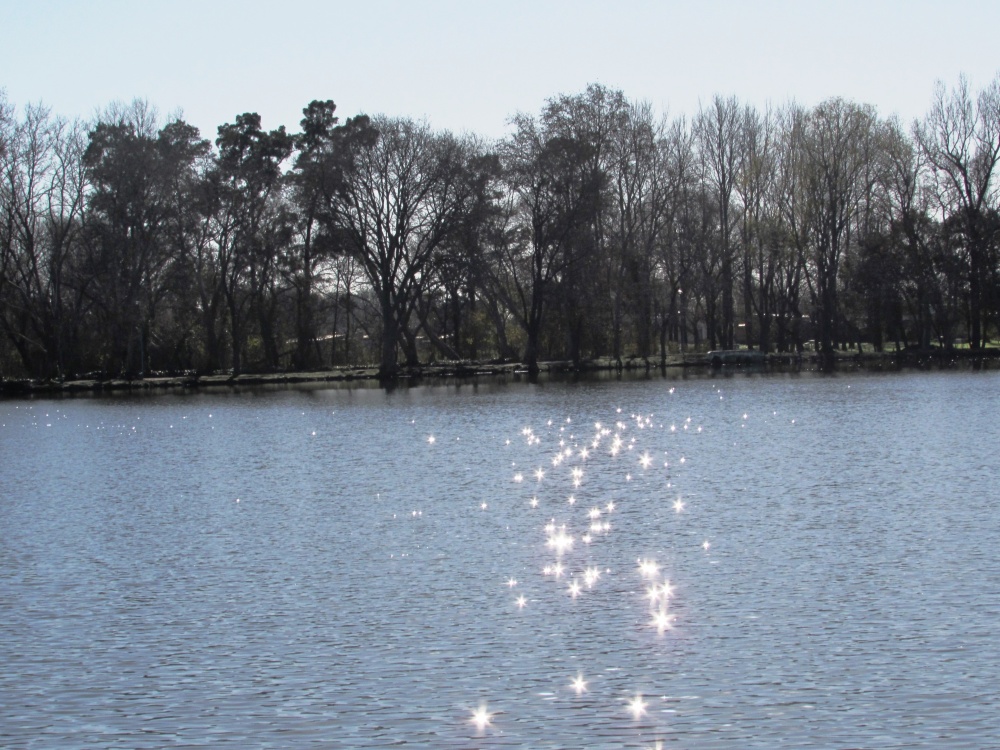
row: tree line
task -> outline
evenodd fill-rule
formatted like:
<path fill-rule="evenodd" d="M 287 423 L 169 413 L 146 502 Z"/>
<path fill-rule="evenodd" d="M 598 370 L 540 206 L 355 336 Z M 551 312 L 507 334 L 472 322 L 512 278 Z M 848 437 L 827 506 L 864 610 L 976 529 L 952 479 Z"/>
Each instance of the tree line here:
<path fill-rule="evenodd" d="M 219 127 L 213 143 L 179 117 L 162 123 L 148 102 L 111 106 L 90 122 L 66 120 L 35 104 L 17 111 L 0 92 L 0 375 L 53 379 L 89 374 L 140 376 L 162 371 L 280 371 L 364 364 L 391 378 L 403 366 L 435 359 L 519 359 L 534 371 L 543 359 L 639 358 L 662 364 L 670 352 L 747 346 L 767 353 L 857 347 L 987 346 L 1000 328 L 1000 76 L 976 93 L 963 78 L 950 88 L 938 83 L 926 116 L 908 128 L 866 105 L 835 97 L 809 109 L 793 103 L 765 109 L 718 95 L 691 117 L 668 118 L 604 85 L 548 99 L 539 113 L 513 116 L 509 135 L 497 142 L 439 131 L 415 119 L 359 115 L 340 122 L 333 101 L 311 101 L 295 133 L 263 129 L 259 115 L 248 112 Z"/>

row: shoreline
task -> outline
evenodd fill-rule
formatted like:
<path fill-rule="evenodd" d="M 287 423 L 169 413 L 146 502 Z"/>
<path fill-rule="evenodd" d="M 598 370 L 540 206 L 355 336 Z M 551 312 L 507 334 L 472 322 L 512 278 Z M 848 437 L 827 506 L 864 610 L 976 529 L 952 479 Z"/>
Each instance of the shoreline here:
<path fill-rule="evenodd" d="M 64 381 L 0 380 L 0 397 L 141 391 L 189 390 L 329 383 L 379 383 L 378 367 L 339 367 L 319 371 L 197 375 L 193 373 L 156 375 L 138 378 L 84 378 Z M 681 369 L 703 369 L 709 372 L 765 372 L 773 368 L 795 367 L 809 370 L 821 368 L 823 363 L 820 353 L 806 352 L 802 354 L 772 353 L 757 356 L 753 362 L 737 362 L 714 366 L 708 353 L 688 353 L 668 356 L 664 365 L 659 359 L 632 358 L 619 362 L 611 358 L 588 359 L 575 367 L 571 361 L 539 362 L 539 375 L 567 375 L 616 372 L 634 374 Z M 835 352 L 834 369 L 840 366 L 889 365 L 899 367 L 941 366 L 1000 359 L 1000 349 L 989 348 L 984 350 L 911 350 L 896 352 Z M 504 376 L 530 377 L 526 364 L 464 361 L 445 361 L 401 368 L 393 383 L 406 383 L 453 378 L 464 379 Z"/>

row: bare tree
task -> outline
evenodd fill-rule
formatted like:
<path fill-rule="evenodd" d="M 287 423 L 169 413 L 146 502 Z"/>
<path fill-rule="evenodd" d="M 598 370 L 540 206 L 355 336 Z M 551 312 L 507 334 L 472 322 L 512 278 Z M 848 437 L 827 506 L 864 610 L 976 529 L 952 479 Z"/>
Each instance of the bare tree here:
<path fill-rule="evenodd" d="M 695 153 L 694 136 L 685 118 L 678 118 L 671 123 L 665 135 L 658 143 L 659 160 L 663 167 L 662 225 L 656 242 L 657 272 L 662 281 L 656 303 L 659 308 L 659 343 L 661 355 L 661 364 L 665 364 L 668 340 L 676 341 L 682 350 L 688 345 L 689 305 L 696 298 L 694 276 L 699 254 L 698 248 L 703 246 L 703 212 L 699 206 L 703 192 L 701 188 L 701 165 Z"/>
<path fill-rule="evenodd" d="M 548 100 L 541 114 L 541 123 L 549 139 L 575 144 L 583 176 L 591 190 L 589 212 L 577 214 L 573 249 L 574 261 L 561 278 L 560 291 L 555 301 L 561 310 L 566 333 L 567 353 L 575 367 L 580 365 L 585 344 L 589 344 L 591 352 L 598 352 L 605 347 L 608 332 L 620 318 L 624 290 L 621 283 L 628 261 L 623 247 L 611 241 L 610 235 L 615 225 L 615 188 L 622 166 L 618 144 L 629 127 L 630 105 L 621 91 L 591 83 L 582 94 L 558 96 Z M 616 355 L 620 352 L 620 344 L 611 333 Z"/>
<path fill-rule="evenodd" d="M 670 179 L 664 143 L 667 127 L 666 120 L 655 118 L 651 106 L 645 103 L 633 103 L 628 106 L 627 115 L 614 143 L 614 156 L 610 177 L 614 200 L 612 214 L 615 220 L 609 232 L 612 240 L 608 245 L 616 250 L 617 262 L 610 284 L 613 332 L 613 355 L 620 360 L 622 351 L 623 321 L 625 311 L 629 311 L 637 354 L 648 361 L 653 349 L 654 306 L 657 295 L 655 287 L 657 279 L 658 251 L 673 205 L 676 182 Z"/>
<path fill-rule="evenodd" d="M 75 335 L 84 324 L 81 315 L 86 278 L 80 274 L 80 236 L 86 186 L 83 164 L 84 126 L 53 117 L 47 108 L 39 105 L 27 107 L 20 122 L 15 119 L 13 109 L 0 99 L 0 278 L 0 328 L 16 350 L 27 373 L 35 377 L 61 377 L 78 365 Z"/>
<path fill-rule="evenodd" d="M 775 308 L 774 294 L 779 262 L 778 224 L 780 220 L 776 190 L 778 163 L 777 145 L 778 133 L 775 118 L 770 109 L 762 113 L 747 104 L 742 113 L 741 137 L 742 165 L 735 184 L 735 190 L 739 200 L 740 243 L 742 250 L 742 293 L 747 346 L 754 346 L 754 321 L 756 317 L 756 343 L 761 351 L 768 352 L 772 344 L 772 325 Z"/>
<path fill-rule="evenodd" d="M 694 129 L 697 139 L 699 153 L 704 163 L 704 174 L 710 185 L 717 203 L 718 219 L 722 323 L 721 328 L 723 348 L 730 349 L 734 347 L 735 330 L 734 323 L 734 254 L 732 244 L 732 224 L 731 213 L 733 194 L 744 156 L 741 146 L 742 109 L 735 97 L 726 98 L 715 96 L 710 107 L 701 109 L 695 121 Z M 714 340 L 714 331 L 709 334 Z"/>
<path fill-rule="evenodd" d="M 854 225 L 865 205 L 861 198 L 869 192 L 868 180 L 873 179 L 869 161 L 872 155 L 871 142 L 877 135 L 877 118 L 872 107 L 832 98 L 797 118 L 792 133 L 796 174 L 796 194 L 791 214 L 793 229 L 802 243 L 806 279 L 813 302 L 818 330 L 817 340 L 826 361 L 832 364 L 834 343 L 838 338 L 838 284 L 841 263 L 850 246 Z"/>
<path fill-rule="evenodd" d="M 466 200 L 468 184 L 465 173 L 467 150 L 462 141 L 448 134 L 434 133 L 428 125 L 410 120 L 378 117 L 353 124 L 357 134 L 346 144 L 351 159 L 336 200 L 331 203 L 331 214 L 342 235 L 347 251 L 359 259 L 378 300 L 382 326 L 380 376 L 390 378 L 398 373 L 398 353 L 421 293 L 432 256 L 458 224 Z M 416 355 L 411 348 L 408 359 Z"/>
<path fill-rule="evenodd" d="M 929 163 L 942 219 L 954 218 L 961 227 L 968 259 L 967 264 L 969 304 L 969 341 L 971 347 L 978 348 L 985 344 L 987 308 L 984 304 L 984 287 L 991 272 L 988 260 L 990 247 L 998 230 L 997 220 L 991 214 L 997 212 L 997 200 L 1000 183 L 996 176 L 1000 152 L 1000 74 L 974 98 L 966 78 L 962 76 L 956 86 L 949 92 L 941 82 L 936 86 L 931 108 L 924 121 L 914 124 L 914 137 Z"/>
<path fill-rule="evenodd" d="M 592 145 L 586 141 L 564 135 L 555 135 L 531 116 L 521 114 L 514 119 L 515 133 L 500 146 L 505 186 L 491 256 L 493 262 L 491 287 L 523 330 L 526 338 L 524 358 L 530 372 L 537 372 L 543 324 L 549 309 L 558 301 L 558 286 L 569 274 L 574 273 L 585 254 L 586 241 L 591 238 L 595 211 L 600 197 L 600 176 L 592 167 Z"/>

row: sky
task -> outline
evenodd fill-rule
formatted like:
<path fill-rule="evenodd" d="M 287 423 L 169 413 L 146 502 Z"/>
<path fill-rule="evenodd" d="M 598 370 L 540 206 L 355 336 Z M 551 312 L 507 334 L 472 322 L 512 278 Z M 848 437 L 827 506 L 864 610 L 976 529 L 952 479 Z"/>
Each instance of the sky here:
<path fill-rule="evenodd" d="M 606 0 L 504 0 L 109 0 L 0 0 L 0 88 L 15 107 L 42 102 L 59 115 L 89 119 L 110 103 L 146 99 L 165 117 L 180 114 L 212 139 L 218 126 L 245 112 L 259 112 L 264 127 L 298 131 L 303 109 L 313 99 L 333 99 L 342 118 L 364 113 L 424 119 L 434 128 L 498 139 L 509 131 L 508 118 L 519 112 L 538 114 L 549 97 L 582 92 L 589 83 L 601 83 L 670 116 L 692 116 L 716 95 L 733 96 L 761 108 L 794 100 L 809 107 L 835 95 L 876 106 L 881 115 L 897 115 L 906 123 L 927 113 L 936 81 L 952 87 L 964 73 L 977 91 L 1000 73 L 1000 2 L 975 0 L 840 0 L 833 2 L 778 0 Z"/>

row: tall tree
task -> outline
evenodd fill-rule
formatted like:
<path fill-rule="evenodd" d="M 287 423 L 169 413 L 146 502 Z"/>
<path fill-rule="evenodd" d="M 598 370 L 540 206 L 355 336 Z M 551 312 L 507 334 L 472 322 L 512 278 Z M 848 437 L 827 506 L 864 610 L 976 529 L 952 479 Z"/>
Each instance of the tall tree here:
<path fill-rule="evenodd" d="M 865 206 L 863 198 L 869 191 L 868 180 L 873 179 L 869 161 L 872 156 L 872 140 L 877 137 L 877 119 L 873 108 L 833 98 L 818 105 L 798 120 L 795 134 L 796 164 L 801 214 L 793 218 L 804 235 L 806 277 L 813 301 L 818 330 L 817 341 L 826 362 L 832 365 L 834 344 L 838 337 L 838 285 L 841 264 L 850 246 L 855 223 Z"/>
<path fill-rule="evenodd" d="M 742 250 L 742 281 L 743 315 L 746 326 L 746 341 L 749 348 L 756 344 L 762 352 L 770 351 L 774 306 L 774 291 L 779 262 L 777 235 L 778 213 L 776 196 L 777 156 L 775 119 L 769 110 L 762 114 L 748 104 L 742 112 L 741 137 L 742 165 L 734 186 L 739 199 L 740 243 Z M 755 343 L 754 328 L 757 334 Z"/>
<path fill-rule="evenodd" d="M 551 134 L 544 125 L 526 114 L 514 118 L 515 133 L 500 146 L 507 192 L 507 214 L 511 221 L 510 230 L 501 235 L 504 243 L 495 254 L 496 265 L 494 291 L 506 299 L 507 307 L 525 333 L 524 360 L 530 372 L 537 373 L 543 324 L 550 307 L 556 302 L 557 285 L 576 268 L 584 256 L 601 190 L 601 175 L 591 168 L 591 144 L 574 138 Z"/>
<path fill-rule="evenodd" d="M 743 162 L 744 154 L 741 144 L 742 109 L 735 97 L 725 98 L 715 95 L 711 106 L 702 109 L 697 116 L 694 129 L 697 137 L 699 152 L 704 163 L 704 173 L 712 189 L 718 212 L 720 292 L 722 297 L 721 346 L 726 349 L 734 348 L 735 333 L 734 302 L 734 254 L 732 244 L 732 225 L 731 212 L 734 188 Z M 714 331 L 709 334 L 714 341 Z"/>
<path fill-rule="evenodd" d="M 300 134 L 294 137 L 298 151 L 294 169 L 290 174 L 293 200 L 297 210 L 296 225 L 298 238 L 290 253 L 286 267 L 294 297 L 295 350 L 292 359 L 293 368 L 304 369 L 316 367 L 322 360 L 318 339 L 319 287 L 324 281 L 324 268 L 336 252 L 335 232 L 327 207 L 342 187 L 346 153 L 341 146 L 342 135 L 334 102 L 314 100 L 303 111 Z"/>
<path fill-rule="evenodd" d="M 614 190 L 617 169 L 623 167 L 618 146 L 628 126 L 630 106 L 622 91 L 591 83 L 582 94 L 557 96 L 547 101 L 539 119 L 547 138 L 575 144 L 590 194 L 587 213 L 577 213 L 573 249 L 574 261 L 561 276 L 556 302 L 561 312 L 566 335 L 567 352 L 575 367 L 579 366 L 585 345 L 589 344 L 592 353 L 598 353 L 606 347 L 609 332 L 615 347 L 614 330 L 621 317 L 625 287 L 622 282 L 628 264 L 622 247 L 612 241 L 616 203 Z"/>
<path fill-rule="evenodd" d="M 246 113 L 217 129 L 218 164 L 214 175 L 217 227 L 215 240 L 222 286 L 228 312 L 232 369 L 237 374 L 243 367 L 248 327 L 256 318 L 264 349 L 264 365 L 270 369 L 278 366 L 277 342 L 273 328 L 273 285 L 277 271 L 277 245 L 286 235 L 286 215 L 275 205 L 280 196 L 282 177 L 281 167 L 292 151 L 293 143 L 283 126 L 271 131 L 263 131 L 258 113 Z"/>
<path fill-rule="evenodd" d="M 0 95 L 0 329 L 18 355 L 25 373 L 38 378 L 63 377 L 82 365 L 76 336 L 85 324 L 82 316 L 87 278 L 81 274 L 81 232 L 86 186 L 82 156 L 85 142 L 83 125 L 56 118 L 43 106 L 28 106 L 19 122 L 13 110 Z"/>
<path fill-rule="evenodd" d="M 923 122 L 915 125 L 914 136 L 930 166 L 942 218 L 955 218 L 961 227 L 967 255 L 968 297 L 968 336 L 971 348 L 979 348 L 984 344 L 987 334 L 986 320 L 989 313 L 984 301 L 984 290 L 995 269 L 989 268 L 990 247 L 995 244 L 998 225 L 995 216 L 1000 181 L 997 177 L 997 166 L 1000 159 L 1000 74 L 974 98 L 966 78 L 962 76 L 956 86 L 949 92 L 941 82 L 936 87 L 930 111 Z"/>
<path fill-rule="evenodd" d="M 209 313 L 216 313 L 218 308 L 199 309 L 200 264 L 207 254 L 209 224 L 205 211 L 206 175 L 213 163 L 211 143 L 201 137 L 198 129 L 181 120 L 172 120 L 162 127 L 157 136 L 157 151 L 163 164 L 161 194 L 167 207 L 164 223 L 161 229 L 162 241 L 171 257 L 165 291 L 160 306 L 160 316 L 149 338 L 151 355 L 155 357 L 158 367 L 176 370 L 205 366 L 207 357 L 199 354 L 204 334 L 202 327 Z"/>
<path fill-rule="evenodd" d="M 655 118 L 649 104 L 629 104 L 627 117 L 616 134 L 609 184 L 614 198 L 611 213 L 614 219 L 609 231 L 608 254 L 617 257 L 610 280 L 612 324 L 612 355 L 618 360 L 622 355 L 624 314 L 628 310 L 636 353 L 646 360 L 652 355 L 657 252 L 675 197 L 675 184 L 670 178 L 663 142 L 666 136 L 666 123 Z"/>
<path fill-rule="evenodd" d="M 157 130 L 156 111 L 145 102 L 136 101 L 126 107 L 115 106 L 108 110 L 92 131 L 84 158 L 91 186 L 87 212 L 88 236 L 91 244 L 94 275 L 93 298 L 101 316 L 109 347 L 105 357 L 105 370 L 141 373 L 145 372 L 150 343 L 162 339 L 164 315 L 158 315 L 158 307 L 176 288 L 176 275 L 183 257 L 191 175 L 196 161 L 207 153 L 208 144 L 199 138 L 197 129 L 177 120 Z"/>
<path fill-rule="evenodd" d="M 663 200 L 663 226 L 655 244 L 657 273 L 663 280 L 655 303 L 659 310 L 659 342 L 661 365 L 665 365 L 669 341 L 683 349 L 688 345 L 689 301 L 694 299 L 693 278 L 697 261 L 697 248 L 704 245 L 702 238 L 700 168 L 695 152 L 694 137 L 686 119 L 682 117 L 674 120 L 658 144 L 658 159 L 663 165 L 665 186 Z"/>
<path fill-rule="evenodd" d="M 378 118 L 356 118 L 345 125 L 343 144 L 348 154 L 348 163 L 336 200 L 329 205 L 346 250 L 360 261 L 376 297 L 382 326 L 379 376 L 390 379 L 398 374 L 398 352 L 409 330 L 412 315 L 424 287 L 432 257 L 459 224 L 468 191 L 466 143 L 447 133 L 434 133 L 427 125 L 406 119 Z M 406 359 L 412 360 L 416 353 L 411 345 Z"/>

